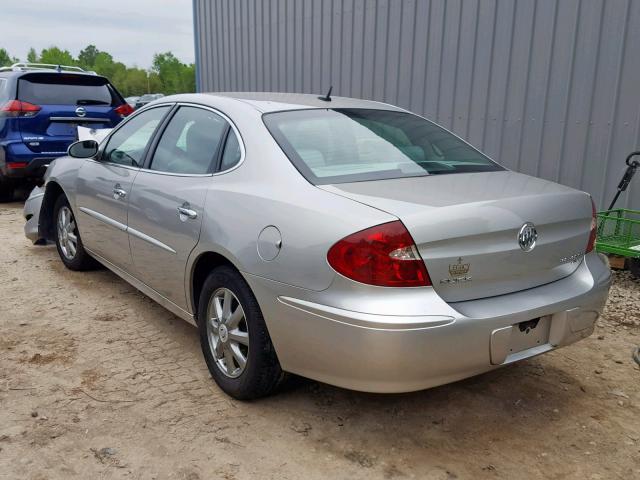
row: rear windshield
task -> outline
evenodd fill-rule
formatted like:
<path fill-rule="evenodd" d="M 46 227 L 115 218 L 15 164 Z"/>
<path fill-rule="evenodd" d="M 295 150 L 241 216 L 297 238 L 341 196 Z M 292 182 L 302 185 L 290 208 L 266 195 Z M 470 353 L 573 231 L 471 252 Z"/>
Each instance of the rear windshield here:
<path fill-rule="evenodd" d="M 105 78 L 87 75 L 57 74 L 33 74 L 20 78 L 18 86 L 18 99 L 38 105 L 114 105 L 118 103 L 115 93 Z"/>
<path fill-rule="evenodd" d="M 433 123 L 415 115 L 397 111 L 363 109 L 312 109 L 270 113 L 263 116 L 265 124 L 285 153 L 305 178 L 314 184 L 341 183 L 454 173 L 479 172 L 503 170 L 500 166 L 454 135 Z"/>

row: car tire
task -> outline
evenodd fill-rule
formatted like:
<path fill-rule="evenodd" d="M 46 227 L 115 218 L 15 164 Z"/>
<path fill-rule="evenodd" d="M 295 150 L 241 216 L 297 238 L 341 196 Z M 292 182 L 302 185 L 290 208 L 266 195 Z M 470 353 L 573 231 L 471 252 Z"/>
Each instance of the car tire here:
<path fill-rule="evenodd" d="M 0 173 L 0 202 L 11 202 L 14 198 L 14 186 L 3 178 Z"/>
<path fill-rule="evenodd" d="M 272 394 L 285 379 L 258 303 L 250 288 L 241 275 L 234 269 L 228 266 L 221 266 L 212 271 L 202 287 L 198 311 L 198 322 L 201 344 L 206 363 L 213 378 L 221 389 L 231 397 L 241 400 L 251 400 Z"/>
<path fill-rule="evenodd" d="M 631 275 L 637 279 L 640 279 L 640 258 L 630 258 L 628 261 L 628 265 Z"/>
<path fill-rule="evenodd" d="M 96 268 L 99 264 L 85 250 L 80 236 L 74 214 L 66 197 L 62 195 L 57 198 L 54 207 L 54 231 L 55 243 L 60 257 L 65 266 L 69 269 L 75 271 L 84 271 Z"/>

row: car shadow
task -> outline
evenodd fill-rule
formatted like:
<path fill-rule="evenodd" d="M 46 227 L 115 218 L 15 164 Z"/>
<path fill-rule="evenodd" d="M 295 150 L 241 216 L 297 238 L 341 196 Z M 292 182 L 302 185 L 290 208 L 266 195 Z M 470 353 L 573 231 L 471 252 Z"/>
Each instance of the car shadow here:
<path fill-rule="evenodd" d="M 372 451 L 382 459 L 390 459 L 394 450 L 415 448 L 439 453 L 473 451 L 477 454 L 489 444 L 510 445 L 534 434 L 539 438 L 552 435 L 566 417 L 580 418 L 580 412 L 592 410 L 599 392 L 591 385 L 583 385 L 576 372 L 560 350 L 454 383 L 416 392 L 397 394 L 376 394 L 351 391 L 295 376 L 291 377 L 275 395 L 252 402 L 229 401 L 248 414 L 261 418 L 275 428 L 283 422 L 289 422 L 292 435 L 301 435 L 318 449 L 366 464 L 370 461 L 358 454 L 366 445 L 376 445 Z M 146 321 L 161 329 L 170 329 L 171 337 L 193 362 L 202 362 L 195 365 L 217 395 L 223 395 L 205 370 L 196 329 L 158 305 L 107 269 L 80 273 L 67 271 L 57 257 L 54 245 L 43 247 L 33 247 L 32 254 L 49 263 L 57 273 L 65 274 L 70 284 L 80 292 L 84 289 L 99 289 L 101 285 L 112 284 L 114 293 L 134 301 L 123 300 L 133 311 L 141 308 L 158 314 L 147 315 Z M 353 445 L 354 438 L 362 438 L 362 446 Z"/>
<path fill-rule="evenodd" d="M 501 418 L 507 412 L 515 413 L 526 410 L 533 424 L 545 418 L 550 408 L 559 410 L 570 406 L 575 400 L 565 388 L 579 389 L 580 381 L 568 370 L 561 369 L 546 360 L 549 355 L 559 355 L 563 351 L 557 351 L 546 355 L 522 361 L 476 376 L 450 384 L 410 393 L 380 394 L 353 391 L 325 384 L 291 374 L 276 395 L 260 401 L 276 406 L 284 403 L 290 408 L 296 404 L 300 406 L 310 402 L 337 417 L 345 418 L 353 415 L 354 405 L 371 412 L 410 410 L 413 415 L 419 414 L 437 421 L 442 408 L 467 410 L 487 413 L 493 410 L 484 408 L 487 402 L 495 408 L 496 415 Z M 197 332 L 194 327 L 157 304 L 106 268 L 81 273 L 69 272 L 57 258 L 55 245 L 34 247 L 32 253 L 50 262 L 53 254 L 52 268 L 60 273 L 72 273 L 68 278 L 73 285 L 81 289 L 98 288 L 102 282 L 119 284 L 118 289 L 120 294 L 131 295 L 141 301 L 167 314 L 152 317 L 154 322 L 170 323 L 177 336 L 181 337 L 185 348 L 198 350 L 194 355 L 200 356 Z"/>
<path fill-rule="evenodd" d="M 456 445 L 456 451 L 460 452 L 465 447 L 477 450 L 480 442 L 504 441 L 511 437 L 521 440 L 527 432 L 541 436 L 552 435 L 557 423 L 566 417 L 589 409 L 587 403 L 593 410 L 594 392 L 587 390 L 570 368 L 565 369 L 552 364 L 545 358 L 533 358 L 454 383 L 416 392 L 397 394 L 377 394 L 351 391 L 298 377 L 292 378 L 277 396 L 260 400 L 261 406 L 289 412 L 292 416 L 301 415 L 311 425 L 320 420 L 326 427 L 331 424 L 332 440 L 322 436 L 321 442 L 338 445 L 342 434 L 353 428 L 360 429 L 364 438 L 384 448 L 396 449 L 407 443 L 425 447 L 437 442 L 437 448 Z"/>

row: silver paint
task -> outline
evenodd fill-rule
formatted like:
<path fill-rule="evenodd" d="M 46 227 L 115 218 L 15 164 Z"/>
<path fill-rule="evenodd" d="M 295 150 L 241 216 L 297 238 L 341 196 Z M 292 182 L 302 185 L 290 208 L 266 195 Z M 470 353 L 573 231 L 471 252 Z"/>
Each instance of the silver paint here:
<path fill-rule="evenodd" d="M 591 201 L 586 193 L 510 171 L 444 175 L 315 187 L 306 181 L 292 165 L 263 125 L 261 114 L 275 109 L 326 108 L 326 103 L 306 94 L 236 94 L 190 94 L 164 98 L 155 104 L 196 104 L 223 113 L 239 136 L 243 160 L 235 168 L 213 175 L 176 175 L 71 158 L 53 162 L 46 175 L 47 189 L 56 183 L 63 189 L 77 218 L 81 237 L 88 252 L 127 281 L 182 318 L 194 323 L 193 271 L 200 257 L 211 252 L 222 256 L 238 269 L 255 293 L 283 370 L 348 388 L 382 392 L 410 391 L 449 382 L 495 368 L 491 360 L 504 350 L 504 335 L 494 337 L 495 355 L 490 348 L 494 331 L 542 316 L 551 318 L 545 343 L 505 357 L 502 365 L 571 343 L 589 335 L 607 297 L 611 273 L 598 255 L 592 252 L 572 264 L 559 261 L 586 248 L 591 220 Z M 337 240 L 368 227 L 400 219 L 409 230 L 432 279 L 451 278 L 449 268 L 461 258 L 470 265 L 471 282 L 434 283 L 433 287 L 389 288 L 365 285 L 336 274 L 326 260 L 327 251 Z M 522 252 L 516 239 L 519 230 L 526 221 L 535 223 L 539 235 L 535 250 Z M 397 109 L 380 103 L 334 97 L 330 107 Z M 127 196 L 114 198 L 113 191 L 117 183 Z M 195 218 L 185 218 L 179 207 L 195 211 Z"/>

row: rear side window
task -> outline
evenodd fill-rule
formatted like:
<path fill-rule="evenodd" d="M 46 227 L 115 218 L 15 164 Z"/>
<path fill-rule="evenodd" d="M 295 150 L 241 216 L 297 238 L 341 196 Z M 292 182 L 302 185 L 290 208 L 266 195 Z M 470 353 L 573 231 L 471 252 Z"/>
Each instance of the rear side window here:
<path fill-rule="evenodd" d="M 18 99 L 36 105 L 106 105 L 113 106 L 121 103 L 114 91 L 105 78 L 96 76 L 86 75 L 58 74 L 33 74 L 23 76 L 18 83 Z"/>
<path fill-rule="evenodd" d="M 0 100 L 6 100 L 8 96 L 7 87 L 7 83 L 6 79 L 2 78 L 0 78 Z"/>
<path fill-rule="evenodd" d="M 104 151 L 103 157 L 103 161 L 123 165 L 137 167 L 141 166 L 142 160 L 148 143 L 160 122 L 171 107 L 168 106 L 149 109 L 140 113 L 128 120 L 110 137 Z"/>
<path fill-rule="evenodd" d="M 169 173 L 182 174 L 206 174 L 213 172 L 213 163 L 216 158 L 219 146 L 228 125 L 222 117 L 208 110 L 191 107 L 180 107 L 169 123 L 162 135 L 152 159 L 150 169 Z"/>

